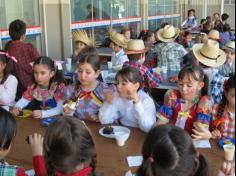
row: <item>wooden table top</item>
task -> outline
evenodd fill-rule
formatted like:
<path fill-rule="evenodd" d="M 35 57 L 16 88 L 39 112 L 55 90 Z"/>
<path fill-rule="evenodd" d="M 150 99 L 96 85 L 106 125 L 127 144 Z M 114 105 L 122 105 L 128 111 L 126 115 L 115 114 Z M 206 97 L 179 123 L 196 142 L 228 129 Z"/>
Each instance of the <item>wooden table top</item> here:
<path fill-rule="evenodd" d="M 95 141 L 98 159 L 97 171 L 104 173 L 105 176 L 124 176 L 129 169 L 126 159 L 127 156 L 136 156 L 141 155 L 141 149 L 145 138 L 145 134 L 138 129 L 131 129 L 131 135 L 129 139 L 124 147 L 118 147 L 114 139 L 108 139 L 100 136 L 98 132 L 102 125 L 93 123 L 87 122 L 86 123 L 91 130 L 93 137 Z M 40 125 L 40 121 L 33 119 L 21 119 L 17 121 L 18 127 L 17 134 L 13 147 L 11 151 L 7 157 L 7 162 L 13 164 L 19 165 L 24 167 L 27 169 L 32 169 L 32 162 L 31 151 L 30 147 L 25 140 L 27 136 L 36 132 L 43 135 L 47 129 Z M 224 160 L 224 156 L 222 151 L 218 148 L 215 141 L 211 141 L 212 145 L 212 149 L 204 149 L 198 150 L 204 154 L 209 161 L 214 176 Z M 135 172 L 136 167 L 131 170 Z"/>

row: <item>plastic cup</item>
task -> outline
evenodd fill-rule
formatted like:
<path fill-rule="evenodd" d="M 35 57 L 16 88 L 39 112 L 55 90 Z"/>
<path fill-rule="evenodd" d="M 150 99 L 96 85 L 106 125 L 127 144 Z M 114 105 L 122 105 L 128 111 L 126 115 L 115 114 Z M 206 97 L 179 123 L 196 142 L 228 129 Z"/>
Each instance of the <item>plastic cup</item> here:
<path fill-rule="evenodd" d="M 163 66 L 161 69 L 164 74 L 168 73 L 166 72 L 168 71 L 166 66 Z"/>
<path fill-rule="evenodd" d="M 223 148 L 224 148 L 224 152 L 225 160 L 228 161 L 233 161 L 234 160 L 235 150 L 235 145 L 231 144 L 227 144 L 229 145 L 224 145 Z"/>
<path fill-rule="evenodd" d="M 109 70 L 113 68 L 113 66 L 112 62 L 108 62 L 107 65 L 108 63 L 108 68 Z"/>
<path fill-rule="evenodd" d="M 121 147 L 125 145 L 125 143 L 127 140 L 129 136 L 129 133 L 123 132 L 115 132 L 115 137 L 117 145 Z"/>
<path fill-rule="evenodd" d="M 71 64 L 66 64 L 66 71 L 70 72 L 71 70 Z"/>

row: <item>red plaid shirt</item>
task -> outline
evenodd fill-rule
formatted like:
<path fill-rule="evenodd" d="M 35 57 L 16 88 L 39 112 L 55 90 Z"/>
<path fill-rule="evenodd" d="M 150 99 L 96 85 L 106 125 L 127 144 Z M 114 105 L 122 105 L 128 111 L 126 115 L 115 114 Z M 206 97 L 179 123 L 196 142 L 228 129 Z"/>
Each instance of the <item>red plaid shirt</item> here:
<path fill-rule="evenodd" d="M 32 82 L 32 77 L 33 73 L 32 66 L 30 66 L 30 63 L 35 61 L 39 56 L 39 54 L 36 48 L 31 44 L 27 44 L 23 42 L 19 41 L 13 41 L 9 46 L 8 51 L 9 55 L 11 55 L 15 57 L 18 61 L 16 64 L 14 61 L 13 66 L 14 72 L 18 79 L 21 84 L 22 84 L 24 90 L 25 89 L 26 89 L 28 85 L 28 84 Z"/>
<path fill-rule="evenodd" d="M 151 73 L 151 72 L 146 66 L 142 65 L 138 62 L 132 62 L 126 61 L 128 62 L 125 62 L 123 67 L 131 67 L 139 69 L 140 72 L 143 78 L 143 80 L 147 79 L 149 85 L 153 88 L 157 88 L 159 83 L 162 81 L 160 80 L 162 80 L 160 75 L 155 73 L 156 74 Z"/>
<path fill-rule="evenodd" d="M 232 138 L 235 139 L 235 114 L 232 113 L 228 111 L 228 110 L 227 106 L 224 111 L 223 116 L 221 118 L 225 119 L 223 121 L 223 127 L 221 131 L 222 137 Z M 217 118 L 218 113 L 219 105 L 215 105 L 213 108 L 213 116 L 212 114 L 213 120 L 214 122 L 220 119 L 219 118 L 218 116 Z"/>

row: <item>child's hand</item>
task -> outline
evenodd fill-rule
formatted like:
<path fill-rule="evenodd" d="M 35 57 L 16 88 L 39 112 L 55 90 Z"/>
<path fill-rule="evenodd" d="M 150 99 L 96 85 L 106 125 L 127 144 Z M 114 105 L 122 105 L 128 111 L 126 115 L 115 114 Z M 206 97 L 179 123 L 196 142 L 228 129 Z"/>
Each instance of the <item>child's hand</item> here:
<path fill-rule="evenodd" d="M 140 98 L 137 92 L 130 92 L 128 93 L 129 95 L 128 99 L 132 101 L 136 104 L 140 101 Z"/>
<path fill-rule="evenodd" d="M 207 129 L 203 127 L 202 127 L 199 125 L 194 125 L 195 128 L 192 130 L 193 132 L 192 136 L 194 140 L 211 139 L 210 138 L 212 137 L 211 132 Z"/>
<path fill-rule="evenodd" d="M 35 134 L 29 136 L 29 142 L 31 146 L 32 151 L 32 155 L 35 156 L 39 156 L 43 155 L 43 138 L 41 134 L 39 134 L 35 133 Z"/>
<path fill-rule="evenodd" d="M 177 83 L 178 81 L 178 76 L 172 76 L 168 78 L 171 83 Z"/>
<path fill-rule="evenodd" d="M 214 130 L 212 133 L 212 138 L 215 139 L 220 139 L 222 136 L 220 131 L 218 130 Z"/>
<path fill-rule="evenodd" d="M 21 110 L 18 108 L 14 107 L 10 112 L 15 116 L 18 116 L 19 115 Z"/>
<path fill-rule="evenodd" d="M 218 174 L 218 176 L 234 176 L 235 174 L 235 167 L 234 163 L 223 163 L 223 165 L 221 169 Z"/>
<path fill-rule="evenodd" d="M 66 114 L 70 114 L 74 112 L 75 111 L 68 106 L 67 106 L 63 108 L 63 112 Z"/>
<path fill-rule="evenodd" d="M 33 118 L 37 119 L 41 119 L 42 118 L 42 114 L 41 110 L 35 110 L 35 112 L 34 110 L 32 114 Z"/>
<path fill-rule="evenodd" d="M 112 104 L 114 99 L 114 93 L 110 90 L 108 90 L 104 92 L 105 101 L 109 103 L 110 104 Z"/>

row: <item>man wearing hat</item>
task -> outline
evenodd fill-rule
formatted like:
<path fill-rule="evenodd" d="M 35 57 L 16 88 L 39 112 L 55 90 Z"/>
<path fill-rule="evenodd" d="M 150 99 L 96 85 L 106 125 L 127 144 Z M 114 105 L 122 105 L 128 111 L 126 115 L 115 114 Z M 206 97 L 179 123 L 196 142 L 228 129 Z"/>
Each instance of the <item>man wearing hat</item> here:
<path fill-rule="evenodd" d="M 226 54 L 227 58 L 227 59 L 224 65 L 222 65 L 219 69 L 220 74 L 221 74 L 226 77 L 228 77 L 230 74 L 235 73 L 235 41 L 231 41 L 227 43 L 223 48 Z"/>
<path fill-rule="evenodd" d="M 217 41 L 209 39 L 206 43 L 202 44 L 195 44 L 193 47 L 193 51 L 194 55 L 202 67 L 203 67 L 204 71 L 207 76 L 209 80 L 209 88 L 208 93 L 212 98 L 212 99 L 215 104 L 219 104 L 222 98 L 222 96 L 224 92 L 223 88 L 224 80 L 228 78 L 224 78 L 224 76 L 219 73 L 218 67 L 222 66 L 225 63 L 226 59 L 226 55 L 224 51 L 220 49 L 219 44 Z"/>
<path fill-rule="evenodd" d="M 123 35 L 111 30 L 109 30 L 109 32 L 110 38 L 109 36 L 110 42 L 110 47 L 113 51 L 112 56 L 112 65 L 115 66 L 120 66 L 122 67 L 125 62 L 129 60 L 128 59 L 127 55 L 126 55 L 124 50 L 127 46 L 127 43 L 124 36 Z"/>
<path fill-rule="evenodd" d="M 148 50 L 145 46 L 143 40 L 131 40 L 128 44 L 126 55 L 127 54 L 129 58 L 129 61 L 125 62 L 124 67 L 130 67 L 137 68 L 142 76 L 145 84 L 144 86 L 155 88 L 159 86 L 158 85 L 161 81 L 162 80 L 160 75 L 158 74 L 154 74 L 144 65 L 143 65 L 145 61 L 145 54 Z"/>
<path fill-rule="evenodd" d="M 157 33 L 157 38 L 162 42 L 155 46 L 155 53 L 157 53 L 158 65 L 158 67 L 167 67 L 168 70 L 180 70 L 181 68 L 181 66 L 180 66 L 184 56 L 189 53 L 185 50 L 183 46 L 179 44 L 175 43 L 175 39 L 179 36 L 180 32 L 181 31 L 177 28 L 174 28 L 174 26 L 168 25 L 167 24 L 164 28 L 160 29 Z"/>

